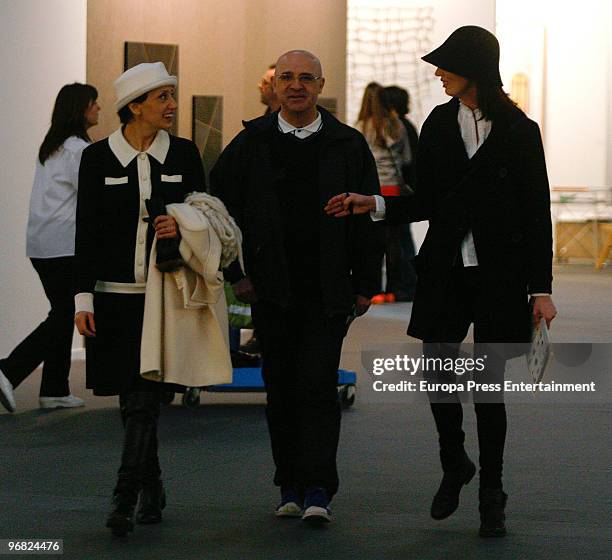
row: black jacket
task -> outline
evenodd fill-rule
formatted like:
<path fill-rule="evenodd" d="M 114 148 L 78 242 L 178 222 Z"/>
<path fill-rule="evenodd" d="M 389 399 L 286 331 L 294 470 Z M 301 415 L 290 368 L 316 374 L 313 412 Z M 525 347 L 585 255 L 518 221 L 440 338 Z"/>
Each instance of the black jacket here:
<path fill-rule="evenodd" d="M 527 296 L 531 293 L 552 293 L 552 236 L 549 189 L 543 149 L 538 125 L 517 108 L 510 108 L 501 116 L 494 119 L 490 135 L 471 160 L 467 156 L 457 120 L 459 102 L 455 99 L 434 109 L 422 127 L 417 156 L 418 166 L 416 192 L 413 197 L 386 198 L 386 221 L 399 222 L 429 220 L 429 229 L 416 261 L 418 285 L 408 333 L 418 338 L 429 337 L 444 304 L 451 269 L 460 253 L 461 243 L 467 232 L 472 230 L 479 265 L 486 287 L 481 296 L 490 300 L 492 330 L 491 337 L 501 342 L 522 342 L 529 337 L 529 315 L 527 311 Z"/>
<path fill-rule="evenodd" d="M 147 155 L 150 166 L 150 177 L 140 177 L 146 184 L 139 180 L 138 161 L 138 155 L 128 161 L 130 156 L 125 148 L 111 146 L 118 132 L 84 149 L 80 165 L 78 197 L 76 219 L 76 292 L 94 292 L 96 281 L 117 282 L 124 284 L 137 284 L 145 281 L 147 261 L 153 237 L 153 230 L 141 221 L 147 214 L 143 199 L 152 196 L 158 196 L 167 204 L 182 202 L 189 192 L 205 190 L 205 178 L 199 151 L 192 141 L 172 136 L 160 130 L 159 139 L 164 141 L 158 150 L 152 149 L 161 161 L 151 154 Z"/>
<path fill-rule="evenodd" d="M 347 191 L 371 194 L 379 193 L 379 184 L 374 160 L 363 136 L 356 130 L 341 123 L 328 112 L 318 106 L 323 120 L 321 148 L 319 152 L 318 191 L 314 195 L 318 197 L 320 211 L 318 224 L 304 222 L 303 227 L 318 227 L 320 242 L 320 279 L 324 305 L 329 313 L 345 313 L 349 311 L 356 295 L 371 296 L 378 290 L 382 252 L 382 229 L 366 216 L 356 216 L 346 220 L 335 219 L 326 215 L 322 209 L 331 196 Z M 271 148 L 272 134 L 278 126 L 278 113 L 272 113 L 244 123 L 244 128 L 225 149 L 211 172 L 211 192 L 223 201 L 242 230 L 245 267 L 260 300 L 283 306 L 289 305 L 291 300 L 289 274 L 285 253 L 278 198 L 273 186 L 283 179 L 283 162 L 273 161 Z M 235 267 L 226 272 L 226 277 L 233 282 L 240 279 Z"/>

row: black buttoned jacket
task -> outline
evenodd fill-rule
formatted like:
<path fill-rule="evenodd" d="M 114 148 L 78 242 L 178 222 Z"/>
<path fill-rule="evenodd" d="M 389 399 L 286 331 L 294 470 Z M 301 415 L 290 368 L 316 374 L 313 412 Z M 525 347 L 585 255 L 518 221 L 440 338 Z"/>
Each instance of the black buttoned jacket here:
<path fill-rule="evenodd" d="M 318 185 L 313 185 L 312 196 L 317 197 L 320 210 L 317 224 L 304 218 L 302 228 L 319 228 L 320 280 L 324 306 L 329 313 L 348 313 L 356 295 L 371 296 L 379 290 L 382 249 L 382 228 L 365 216 L 353 216 L 345 220 L 336 219 L 326 215 L 323 209 L 330 197 L 343 192 L 351 191 L 369 195 L 379 193 L 379 183 L 374 159 L 362 134 L 339 121 L 324 109 L 319 107 L 323 121 L 321 145 L 318 158 Z M 210 175 L 212 193 L 223 201 L 242 230 L 245 267 L 260 300 L 282 306 L 288 306 L 293 298 L 299 298 L 299 294 L 291 294 L 279 201 L 274 186 L 283 183 L 283 162 L 273 160 L 272 134 L 278 126 L 278 113 L 272 113 L 244 123 L 245 127 L 224 150 Z M 225 276 L 235 282 L 239 277 L 234 267 Z"/>
<path fill-rule="evenodd" d="M 424 123 L 418 145 L 416 194 L 412 197 L 386 197 L 386 221 L 392 223 L 412 222 L 429 220 L 429 229 L 416 260 L 418 283 L 408 334 L 421 339 L 430 337 L 442 310 L 449 287 L 450 271 L 460 257 L 461 242 L 471 229 L 484 287 L 481 297 L 486 299 L 490 308 L 491 339 L 500 342 L 522 342 L 528 339 L 530 328 L 527 300 L 530 293 L 552 293 L 552 237 L 549 187 L 539 126 L 516 107 L 493 119 L 491 133 L 472 159 L 468 159 L 457 120 L 459 102 L 454 99 L 435 108 Z"/>
<path fill-rule="evenodd" d="M 141 206 L 143 196 L 139 184 L 136 156 L 124 167 L 110 147 L 109 137 L 91 145 L 83 151 L 79 173 L 79 185 L 76 224 L 76 293 L 93 292 L 97 280 L 130 284 L 135 282 L 135 258 L 138 243 L 146 242 L 145 258 L 149 255 L 153 234 L 151 227 L 144 241 L 138 234 L 138 223 L 143 218 Z M 189 140 L 169 135 L 169 146 L 163 164 L 149 154 L 151 191 L 151 196 L 159 196 L 167 204 L 183 202 L 186 195 L 192 191 L 205 191 L 205 178 L 201 160 L 197 147 Z M 108 184 L 114 178 L 114 184 Z"/>

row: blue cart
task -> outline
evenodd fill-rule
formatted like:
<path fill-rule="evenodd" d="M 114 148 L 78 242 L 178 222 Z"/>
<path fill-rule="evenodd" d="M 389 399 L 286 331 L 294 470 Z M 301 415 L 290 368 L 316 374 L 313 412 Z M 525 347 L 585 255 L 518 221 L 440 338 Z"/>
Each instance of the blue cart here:
<path fill-rule="evenodd" d="M 262 392 L 265 390 L 260 367 L 253 367 L 249 368 L 233 368 L 233 382 L 229 384 L 216 385 L 204 387 L 191 387 L 185 388 L 182 398 L 182 404 L 188 408 L 197 408 L 200 403 L 201 392 L 205 391 L 217 393 L 238 392 Z M 338 370 L 338 397 L 343 408 L 347 408 L 353 405 L 355 400 L 356 372 L 344 370 Z M 168 403 L 173 401 L 174 396 L 174 392 L 168 392 L 164 401 Z"/>

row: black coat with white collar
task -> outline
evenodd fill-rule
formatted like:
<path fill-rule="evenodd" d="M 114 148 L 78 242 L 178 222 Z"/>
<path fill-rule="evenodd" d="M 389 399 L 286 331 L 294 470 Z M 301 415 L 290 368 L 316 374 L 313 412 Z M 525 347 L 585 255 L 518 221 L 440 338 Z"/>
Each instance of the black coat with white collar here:
<path fill-rule="evenodd" d="M 529 293 L 552 293 L 552 236 L 549 189 L 543 148 L 538 125 L 517 108 L 509 108 L 505 114 L 493 120 L 490 135 L 472 159 L 468 159 L 457 120 L 459 102 L 454 99 L 435 108 L 424 123 L 418 145 L 416 193 L 414 197 L 386 198 L 386 220 L 393 223 L 429 220 L 429 229 L 416 261 L 418 285 L 408 333 L 418 338 L 428 338 L 435 327 L 449 287 L 450 271 L 460 253 L 461 243 L 467 232 L 472 231 L 480 270 L 486 286 L 481 296 L 490 304 L 490 324 L 494 326 L 491 338 L 501 342 L 522 342 L 528 339 L 530 326 L 527 302 Z"/>
<path fill-rule="evenodd" d="M 141 225 L 142 219 L 147 216 L 144 201 L 143 181 L 150 181 L 150 196 L 160 196 L 165 204 L 182 202 L 189 192 L 205 190 L 205 177 L 199 152 L 195 144 L 189 140 L 169 135 L 161 130 L 146 155 L 136 153 L 117 133 L 86 148 L 83 153 L 79 173 L 79 185 L 76 224 L 76 249 L 77 277 L 76 293 L 93 292 L 97 281 L 116 282 L 129 284 L 138 282 L 135 271 L 146 264 L 152 240 L 152 230 Z M 150 168 L 150 177 L 139 177 L 138 157 L 148 157 Z"/>

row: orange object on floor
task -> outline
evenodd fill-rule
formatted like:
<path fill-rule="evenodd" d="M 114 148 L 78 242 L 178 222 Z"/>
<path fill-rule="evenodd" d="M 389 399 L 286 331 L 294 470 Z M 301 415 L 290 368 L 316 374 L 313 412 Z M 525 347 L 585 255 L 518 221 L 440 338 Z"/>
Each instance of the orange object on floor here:
<path fill-rule="evenodd" d="M 385 302 L 388 303 L 395 303 L 396 299 L 394 293 L 386 293 L 385 296 Z"/>
<path fill-rule="evenodd" d="M 382 304 L 386 302 L 386 295 L 384 294 L 377 294 L 371 298 L 371 304 Z"/>

